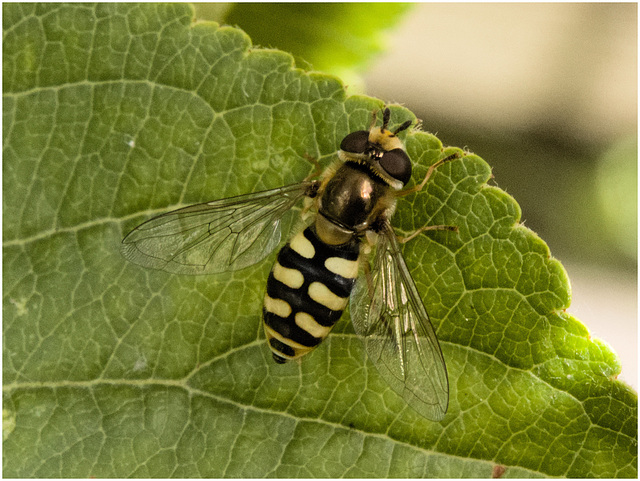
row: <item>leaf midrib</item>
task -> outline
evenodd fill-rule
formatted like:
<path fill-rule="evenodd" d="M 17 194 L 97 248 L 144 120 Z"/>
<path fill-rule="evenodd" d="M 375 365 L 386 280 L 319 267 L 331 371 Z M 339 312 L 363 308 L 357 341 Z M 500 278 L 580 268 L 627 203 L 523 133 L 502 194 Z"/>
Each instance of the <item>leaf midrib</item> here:
<path fill-rule="evenodd" d="M 159 386 L 180 387 L 190 393 L 199 393 L 208 395 L 217 400 L 226 400 L 234 405 L 249 408 L 254 408 L 274 414 L 280 413 L 280 411 L 271 411 L 250 405 L 240 404 L 224 397 L 220 397 L 208 392 L 189 386 L 188 381 L 204 368 L 220 360 L 247 349 L 264 344 L 264 339 L 260 338 L 248 343 L 231 348 L 220 355 L 214 357 L 198 365 L 198 367 L 179 379 L 159 378 L 145 379 L 114 379 L 100 378 L 85 381 L 21 382 L 14 382 L 3 385 L 3 393 L 9 393 L 15 390 L 26 389 L 54 388 L 71 387 L 86 388 L 104 384 L 109 385 L 140 386 L 154 385 Z M 576 401 L 585 416 L 589 419 L 592 427 L 596 426 L 609 432 L 623 436 L 632 441 L 636 441 L 633 437 L 621 431 L 615 431 L 608 427 L 594 423 L 584 408 L 583 401 L 571 393 L 560 389 L 537 375 L 531 370 L 505 365 L 507 371 L 526 373 L 555 391 L 567 395 Z M 440 341 L 440 345 L 448 345 L 474 354 L 483 356 L 496 362 L 501 362 L 494 355 L 479 351 L 469 346 L 465 346 L 447 341 Z M 345 339 L 354 339 L 358 337 L 355 333 L 332 333 L 331 337 L 339 337 Z"/>
<path fill-rule="evenodd" d="M 101 379 L 89 381 L 69 381 L 34 383 L 13 383 L 3 386 L 3 393 L 15 389 L 53 389 L 65 387 L 90 388 L 103 385 L 138 387 L 156 386 L 181 388 L 188 392 L 190 397 L 197 395 L 237 407 L 245 411 L 250 410 L 257 413 L 282 416 L 290 419 L 297 423 L 302 422 L 312 422 L 336 429 L 354 431 L 366 436 L 389 441 L 397 445 L 406 447 L 421 453 L 449 458 L 454 458 L 467 462 L 471 461 L 479 463 L 485 463 L 492 466 L 497 462 L 483 459 L 466 457 L 461 455 L 426 449 L 395 438 L 386 433 L 369 432 L 356 427 L 347 427 L 339 423 L 325 420 L 326 419 L 291 414 L 285 411 L 276 411 L 252 405 L 238 403 L 228 398 L 218 396 L 212 393 L 185 385 L 183 381 L 178 381 L 167 379 L 162 381 L 154 380 L 118 380 Z M 546 473 L 517 465 L 512 466 L 532 472 L 536 472 L 546 476 Z M 260 340 L 242 347 L 251 346 L 264 341 Z"/>

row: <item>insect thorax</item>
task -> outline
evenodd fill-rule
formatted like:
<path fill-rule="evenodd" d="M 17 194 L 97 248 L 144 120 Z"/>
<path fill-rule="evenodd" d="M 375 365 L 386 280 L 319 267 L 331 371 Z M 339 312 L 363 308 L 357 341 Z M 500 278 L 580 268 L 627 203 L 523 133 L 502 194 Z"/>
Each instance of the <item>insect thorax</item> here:
<path fill-rule="evenodd" d="M 340 167 L 327 183 L 318 202 L 318 216 L 316 223 L 318 234 L 324 243 L 336 245 L 348 242 L 350 238 L 358 237 L 365 231 L 382 215 L 392 212 L 394 198 L 388 185 L 381 179 L 376 178 L 365 166 L 349 162 Z"/>

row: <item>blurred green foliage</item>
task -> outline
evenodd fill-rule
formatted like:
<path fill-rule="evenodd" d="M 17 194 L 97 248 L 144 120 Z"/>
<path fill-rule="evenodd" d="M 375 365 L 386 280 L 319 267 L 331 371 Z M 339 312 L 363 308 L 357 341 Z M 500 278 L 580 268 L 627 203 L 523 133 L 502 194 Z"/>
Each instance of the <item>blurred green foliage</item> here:
<path fill-rule="evenodd" d="M 613 247 L 620 252 L 632 259 L 637 257 L 637 177 L 638 173 L 637 138 L 628 138 L 615 143 L 599 158 L 597 174 L 596 178 L 598 199 L 601 209 L 597 214 L 602 215 L 607 224 L 607 232 Z"/>
<path fill-rule="evenodd" d="M 276 48 L 293 54 L 298 67 L 336 75 L 353 90 L 362 90 L 360 73 L 375 57 L 384 51 L 387 40 L 386 32 L 397 24 L 413 6 L 408 3 L 245 3 L 227 4 L 226 9 L 219 5 L 195 4 L 198 19 L 209 19 L 240 27 L 251 37 L 254 45 L 269 48 Z"/>

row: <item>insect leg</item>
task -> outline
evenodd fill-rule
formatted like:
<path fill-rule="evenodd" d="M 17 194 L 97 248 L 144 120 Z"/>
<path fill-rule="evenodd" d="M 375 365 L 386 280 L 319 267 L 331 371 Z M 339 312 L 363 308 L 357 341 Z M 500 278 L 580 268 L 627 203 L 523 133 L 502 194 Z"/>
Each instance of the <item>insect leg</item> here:
<path fill-rule="evenodd" d="M 308 181 L 315 177 L 319 176 L 322 173 L 323 169 L 316 158 L 306 153 L 305 153 L 303 157 L 315 166 L 315 170 L 304 179 L 304 181 Z"/>
<path fill-rule="evenodd" d="M 444 225 L 428 225 L 420 228 L 416 230 L 412 233 L 406 237 L 402 237 L 396 236 L 399 243 L 405 243 L 411 240 L 421 233 L 428 230 L 438 230 L 451 231 L 458 232 L 458 226 Z"/>
<path fill-rule="evenodd" d="M 459 152 L 456 152 L 438 161 L 430 166 L 422 182 L 411 188 L 397 193 L 396 196 L 402 196 L 419 191 L 424 187 L 436 168 L 445 163 L 463 157 Z M 397 237 L 399 243 L 406 243 L 421 233 L 428 230 L 441 230 L 458 232 L 458 226 L 444 225 L 428 225 L 422 227 L 405 237 Z"/>
<path fill-rule="evenodd" d="M 300 215 L 303 220 L 306 220 L 309 216 L 309 212 L 311 208 L 316 206 L 318 197 L 319 190 L 321 186 L 321 181 L 317 180 L 314 180 L 309 187 L 305 193 L 304 203 Z"/>
<path fill-rule="evenodd" d="M 444 158 L 439 160 L 435 163 L 429 167 L 427 173 L 421 183 L 409 189 L 397 192 L 397 196 L 401 197 L 416 192 L 420 191 L 425 186 L 432 174 L 435 169 L 441 165 L 449 161 L 455 160 L 462 157 L 462 156 L 458 151 Z"/>
<path fill-rule="evenodd" d="M 374 242 L 373 238 L 365 236 L 363 239 L 361 251 L 360 256 L 360 263 L 363 267 L 363 274 L 366 280 L 368 290 L 369 298 L 373 298 L 374 289 L 373 284 L 371 269 L 369 262 Z M 377 234 L 371 233 L 372 236 L 377 236 Z"/>
<path fill-rule="evenodd" d="M 368 130 L 370 131 L 375 127 L 377 119 L 377 110 L 374 110 L 372 113 L 372 119 Z"/>

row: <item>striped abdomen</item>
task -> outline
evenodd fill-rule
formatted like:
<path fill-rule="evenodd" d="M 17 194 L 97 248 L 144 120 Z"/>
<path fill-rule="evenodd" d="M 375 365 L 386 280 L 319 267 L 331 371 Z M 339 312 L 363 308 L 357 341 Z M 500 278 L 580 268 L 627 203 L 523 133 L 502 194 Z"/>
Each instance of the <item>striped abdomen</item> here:
<path fill-rule="evenodd" d="M 280 363 L 297 358 L 309 352 L 320 344 L 340 317 L 347 303 L 358 273 L 359 243 L 355 241 L 339 246 L 333 246 L 323 243 L 316 234 L 315 227 L 311 226 L 293 237 L 289 243 L 282 248 L 268 278 L 263 313 L 265 333 L 275 361 Z"/>

